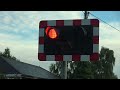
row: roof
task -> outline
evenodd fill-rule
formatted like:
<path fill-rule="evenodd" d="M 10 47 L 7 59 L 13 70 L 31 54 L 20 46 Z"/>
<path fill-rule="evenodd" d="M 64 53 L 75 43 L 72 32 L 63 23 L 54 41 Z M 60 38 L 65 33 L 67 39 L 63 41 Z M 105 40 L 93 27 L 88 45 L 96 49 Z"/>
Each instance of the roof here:
<path fill-rule="evenodd" d="M 25 75 L 34 77 L 38 78 L 49 79 L 59 79 L 61 78 L 48 71 L 38 66 L 33 65 L 18 61 L 11 59 L 10 59 L 3 57 L 0 56 L 0 64 L 1 65 L 2 65 L 2 67 L 2 69 L 6 70 L 6 74 L 8 71 L 9 74 L 14 73 L 19 73 Z M 0 66 L 0 69 L 1 67 L 1 66 Z"/>

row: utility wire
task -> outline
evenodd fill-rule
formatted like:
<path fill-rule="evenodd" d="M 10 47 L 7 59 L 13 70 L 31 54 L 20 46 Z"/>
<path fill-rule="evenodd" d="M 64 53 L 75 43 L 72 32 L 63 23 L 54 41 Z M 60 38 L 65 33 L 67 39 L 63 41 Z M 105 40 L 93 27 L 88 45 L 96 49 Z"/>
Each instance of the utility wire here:
<path fill-rule="evenodd" d="M 103 22 L 116 30 L 120 32 L 120 30 L 114 27 L 103 20 L 89 12 L 89 14 L 90 14 Z M 83 13 L 84 13 L 84 12 L 83 11 Z"/>

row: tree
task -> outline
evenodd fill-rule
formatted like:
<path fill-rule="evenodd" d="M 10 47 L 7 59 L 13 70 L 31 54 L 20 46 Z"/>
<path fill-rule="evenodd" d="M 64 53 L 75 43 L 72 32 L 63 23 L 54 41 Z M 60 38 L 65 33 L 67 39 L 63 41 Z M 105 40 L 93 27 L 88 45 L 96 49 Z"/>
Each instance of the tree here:
<path fill-rule="evenodd" d="M 89 62 L 68 62 L 68 65 L 70 68 L 69 67 L 67 72 L 68 76 L 67 74 L 68 78 L 72 79 L 76 78 L 77 79 L 89 79 L 93 78 L 93 74 L 91 70 L 91 63 Z M 56 62 L 56 64 L 51 64 L 50 68 L 50 72 L 54 73 L 55 75 L 60 76 L 61 72 L 61 70 L 62 62 Z"/>
<path fill-rule="evenodd" d="M 3 56 L 10 58 L 11 57 L 10 53 L 10 49 L 8 48 L 7 47 L 3 53 Z"/>
<path fill-rule="evenodd" d="M 115 64 L 115 62 L 114 51 L 112 50 L 107 49 L 109 48 L 102 47 L 100 53 L 100 61 L 96 62 L 93 63 L 93 68 L 96 70 L 93 70 L 95 75 L 95 78 L 100 79 L 114 79 L 112 78 L 116 77 L 113 72 L 113 68 Z"/>
<path fill-rule="evenodd" d="M 68 64 L 69 68 L 67 74 L 68 72 L 68 78 L 73 79 L 117 79 L 117 77 L 118 76 L 114 75 L 113 70 L 114 64 L 115 66 L 115 62 L 114 51 L 112 50 L 107 49 L 109 48 L 102 47 L 100 52 L 100 56 L 99 58 L 100 60 L 96 62 L 68 62 Z M 50 67 L 50 71 L 55 74 L 59 76 L 60 76 L 60 72 L 61 68 L 60 65 L 61 67 L 61 62 L 56 62 L 56 64 L 52 64 Z"/>
<path fill-rule="evenodd" d="M 0 56 L 3 56 L 14 60 L 21 61 L 16 58 L 17 57 L 12 56 L 9 48 L 6 48 L 4 52 L 2 52 L 4 53 L 0 52 Z"/>
<path fill-rule="evenodd" d="M 50 72 L 54 73 L 55 75 L 60 76 L 61 71 L 61 67 L 62 63 L 60 62 L 56 62 L 56 64 L 51 64 L 50 68 Z"/>
<path fill-rule="evenodd" d="M 69 64 L 71 65 L 70 66 L 68 78 L 73 79 L 93 79 L 94 78 L 93 73 L 91 68 L 92 68 L 91 64 L 92 66 L 91 62 L 73 62 Z M 71 75 L 70 73 L 71 70 Z"/>

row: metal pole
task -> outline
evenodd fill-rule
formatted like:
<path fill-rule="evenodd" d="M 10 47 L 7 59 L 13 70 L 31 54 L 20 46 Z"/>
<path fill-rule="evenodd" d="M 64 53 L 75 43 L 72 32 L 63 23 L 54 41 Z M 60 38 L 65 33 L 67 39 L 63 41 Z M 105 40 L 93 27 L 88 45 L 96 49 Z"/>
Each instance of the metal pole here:
<path fill-rule="evenodd" d="M 64 79 L 67 79 L 67 61 L 64 61 Z"/>
<path fill-rule="evenodd" d="M 63 79 L 67 79 L 67 61 L 62 61 L 64 62 L 60 62 L 62 63 L 61 70 L 61 78 Z M 85 11 L 84 15 L 84 19 L 88 19 L 89 12 Z"/>
<path fill-rule="evenodd" d="M 84 15 L 84 19 L 88 19 L 89 12 L 85 11 Z"/>
<path fill-rule="evenodd" d="M 85 11 L 84 15 L 84 19 L 87 19 L 87 11 Z"/>
<path fill-rule="evenodd" d="M 61 64 L 62 62 L 61 71 L 61 78 L 63 79 L 67 79 L 67 61 L 62 61 Z"/>

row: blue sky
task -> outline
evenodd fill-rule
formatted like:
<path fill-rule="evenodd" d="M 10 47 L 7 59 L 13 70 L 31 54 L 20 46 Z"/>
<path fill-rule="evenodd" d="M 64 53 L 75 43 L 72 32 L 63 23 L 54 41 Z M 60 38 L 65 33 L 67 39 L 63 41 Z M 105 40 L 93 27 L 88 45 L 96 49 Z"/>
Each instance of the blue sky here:
<path fill-rule="evenodd" d="M 51 63 L 55 63 L 54 61 L 48 62 L 42 62 L 38 61 L 37 55 L 38 53 L 38 44 L 39 22 L 42 20 L 50 20 L 63 19 L 83 19 L 83 12 L 79 11 L 0 11 L 0 51 L 2 51 L 3 52 L 6 47 L 9 47 L 11 51 L 12 55 L 16 56 L 19 59 L 24 62 L 40 66 L 48 70 L 48 68 Z M 120 78 L 120 69 L 119 71 L 120 65 L 120 32 L 117 31 L 104 23 L 100 21 L 100 47 L 103 46 L 107 47 L 110 49 L 114 50 L 116 61 L 114 69 L 115 74 Z M 105 21 L 120 30 L 120 20 L 119 15 L 120 17 L 120 11 L 90 11 L 91 13 Z M 96 18 L 90 15 L 89 15 L 89 19 Z"/>

